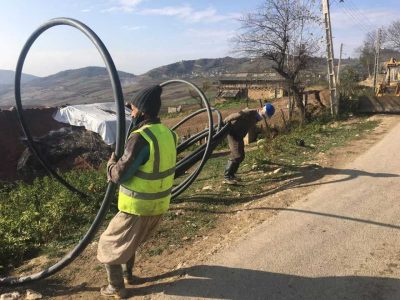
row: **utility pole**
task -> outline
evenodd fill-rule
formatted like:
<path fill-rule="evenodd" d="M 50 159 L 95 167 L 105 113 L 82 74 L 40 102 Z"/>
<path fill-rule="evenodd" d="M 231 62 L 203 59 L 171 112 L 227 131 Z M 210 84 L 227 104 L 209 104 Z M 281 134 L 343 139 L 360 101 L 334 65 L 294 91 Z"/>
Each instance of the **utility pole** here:
<path fill-rule="evenodd" d="M 293 111 L 293 108 L 291 94 L 291 88 L 289 84 L 288 85 L 288 104 L 289 108 L 288 111 L 289 119 L 289 123 L 291 123 Z M 289 64 L 290 51 L 289 50 L 289 44 L 287 47 L 287 69 L 289 70 L 290 65 Z"/>
<path fill-rule="evenodd" d="M 340 55 L 338 64 L 337 75 L 337 81 L 336 79 L 337 85 L 340 85 L 340 72 L 341 64 L 343 49 L 343 43 L 341 43 L 340 50 Z"/>
<path fill-rule="evenodd" d="M 323 15 L 324 19 L 326 36 L 327 54 L 328 74 L 330 95 L 331 109 L 331 114 L 335 117 L 338 113 L 339 108 L 339 104 L 337 100 L 336 81 L 334 66 L 334 55 L 332 39 L 332 35 L 330 15 L 330 11 L 329 6 L 330 8 L 329 0 L 322 0 L 323 8 Z"/>
<path fill-rule="evenodd" d="M 376 39 L 376 48 L 375 53 L 374 72 L 374 76 L 373 85 L 374 93 L 376 92 L 377 76 L 377 74 L 379 70 L 379 59 L 380 53 L 381 35 L 381 29 L 378 29 Z"/>

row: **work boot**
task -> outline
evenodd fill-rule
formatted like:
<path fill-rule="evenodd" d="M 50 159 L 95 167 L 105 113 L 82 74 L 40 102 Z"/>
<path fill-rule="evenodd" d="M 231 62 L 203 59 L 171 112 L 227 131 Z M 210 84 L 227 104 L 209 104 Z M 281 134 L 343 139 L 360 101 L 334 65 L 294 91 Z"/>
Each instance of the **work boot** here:
<path fill-rule="evenodd" d="M 113 297 L 117 299 L 122 299 L 126 298 L 127 294 L 125 287 L 122 273 L 122 269 L 121 265 L 111 265 L 105 264 L 105 268 L 107 273 L 107 278 L 109 283 L 107 286 L 103 286 L 100 291 L 101 295 L 104 296 L 109 297 Z"/>
<path fill-rule="evenodd" d="M 127 292 L 125 288 L 118 289 L 113 286 L 109 284 L 110 285 L 103 286 L 100 291 L 101 295 L 107 297 L 112 297 L 118 299 L 126 299 L 127 297 Z"/>
<path fill-rule="evenodd" d="M 237 179 L 234 178 L 236 177 L 225 177 L 223 183 L 225 184 L 234 185 L 238 185 L 239 183 Z"/>
<path fill-rule="evenodd" d="M 122 264 L 123 275 L 124 283 L 127 284 L 131 285 L 139 283 L 140 279 L 139 277 L 133 275 L 133 270 L 135 258 L 135 255 L 133 255 L 133 257 L 131 259 L 130 258 L 126 264 Z"/>
<path fill-rule="evenodd" d="M 224 183 L 229 184 L 235 185 L 239 183 L 240 179 L 241 178 L 236 177 L 235 174 L 237 171 L 239 167 L 240 163 L 236 161 L 229 160 L 225 168 L 224 175 Z"/>

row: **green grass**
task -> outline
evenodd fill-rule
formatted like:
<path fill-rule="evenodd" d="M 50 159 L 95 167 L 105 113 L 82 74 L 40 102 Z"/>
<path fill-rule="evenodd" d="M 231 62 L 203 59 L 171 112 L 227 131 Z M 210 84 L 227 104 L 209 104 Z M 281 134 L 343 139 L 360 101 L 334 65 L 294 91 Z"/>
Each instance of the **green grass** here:
<path fill-rule="evenodd" d="M 243 203 L 270 195 L 278 183 L 290 179 L 303 179 L 305 172 L 310 171 L 305 165 L 315 162 L 317 155 L 344 145 L 351 140 L 359 138 L 377 126 L 377 122 L 359 118 L 351 122 L 341 121 L 334 122 L 324 121 L 315 122 L 292 130 L 264 143 L 250 145 L 246 152 L 246 157 L 239 170 L 244 185 L 234 186 L 222 185 L 223 172 L 227 159 L 226 153 L 214 153 L 195 182 L 181 195 L 172 201 L 170 210 L 166 213 L 155 235 L 144 248 L 143 255 L 154 256 L 162 254 L 165 250 L 178 248 L 199 236 L 206 235 L 208 231 L 216 226 L 219 213 Z M 1 183 L 0 188 L 0 248 L 0 272 L 5 272 L 8 264 L 19 264 L 25 259 L 45 252 L 50 258 L 58 257 L 79 240 L 92 221 L 98 209 L 105 191 L 106 183 L 104 168 L 99 171 L 85 171 L 81 170 L 66 172 L 63 176 L 76 187 L 92 196 L 86 200 L 70 192 L 53 179 L 47 177 L 35 179 L 32 184 L 18 182 L 13 184 Z M 304 140 L 304 147 L 298 145 L 298 140 Z M 115 209 L 107 216 L 110 217 L 115 213 Z M 279 168 L 280 172 L 273 172 Z"/>
<path fill-rule="evenodd" d="M 86 200 L 69 191 L 59 183 L 50 177 L 37 178 L 30 184 L 19 182 L 12 184 L 1 184 L 0 189 L 0 245 L 0 263 L 4 268 L 9 264 L 18 264 L 23 260 L 46 251 L 52 257 L 59 256 L 68 245 L 75 244 L 86 230 L 97 212 L 106 188 L 106 180 L 104 172 L 78 170 L 65 173 L 64 177 L 80 190 L 90 195 Z"/>

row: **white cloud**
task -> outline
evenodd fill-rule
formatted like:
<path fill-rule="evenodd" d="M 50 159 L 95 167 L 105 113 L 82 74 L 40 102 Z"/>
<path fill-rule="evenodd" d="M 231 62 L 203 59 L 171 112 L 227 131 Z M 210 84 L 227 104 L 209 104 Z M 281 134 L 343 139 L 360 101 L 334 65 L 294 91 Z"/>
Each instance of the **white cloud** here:
<path fill-rule="evenodd" d="M 145 0 L 116 0 L 117 4 L 109 8 L 104 9 L 100 12 L 110 12 L 121 11 L 127 13 L 129 13 L 135 11 L 137 5 L 144 1 Z"/>
<path fill-rule="evenodd" d="M 134 31 L 144 29 L 148 27 L 144 26 L 130 26 L 126 25 L 121 27 L 123 28 L 121 29 L 129 31 Z"/>
<path fill-rule="evenodd" d="M 238 14 L 231 14 L 223 15 L 219 14 L 215 8 L 211 7 L 204 10 L 195 10 L 189 5 L 185 5 L 181 6 L 169 6 L 160 8 L 148 9 L 139 10 L 139 14 L 148 15 L 173 16 L 188 22 L 196 23 L 199 22 L 216 22 L 228 20 L 236 18 L 240 15 Z"/>
<path fill-rule="evenodd" d="M 91 9 L 82 9 L 81 12 L 86 13 L 91 12 Z"/>
<path fill-rule="evenodd" d="M 144 0 L 119 0 L 119 3 L 124 6 L 128 6 L 133 7 L 137 5 Z"/>

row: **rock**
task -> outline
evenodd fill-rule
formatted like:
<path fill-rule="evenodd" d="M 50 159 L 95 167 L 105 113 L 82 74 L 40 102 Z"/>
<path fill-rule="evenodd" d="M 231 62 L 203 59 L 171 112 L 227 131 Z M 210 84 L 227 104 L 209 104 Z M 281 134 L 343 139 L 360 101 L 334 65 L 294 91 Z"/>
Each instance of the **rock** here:
<path fill-rule="evenodd" d="M 265 144 L 265 139 L 261 139 L 257 141 L 256 144 L 259 145 Z"/>
<path fill-rule="evenodd" d="M 283 171 L 283 168 L 279 168 L 277 169 L 272 172 L 273 174 L 277 174 Z"/>
<path fill-rule="evenodd" d="M 340 123 L 339 122 L 335 122 L 329 126 L 332 128 L 339 128 L 340 127 Z"/>
<path fill-rule="evenodd" d="M 13 292 L 9 293 L 5 293 L 0 295 L 0 300 L 14 300 L 21 299 L 21 294 L 18 292 Z"/>
<path fill-rule="evenodd" d="M 39 293 L 29 289 L 26 292 L 26 298 L 24 299 L 29 300 L 33 300 L 42 299 L 42 295 Z"/>
<path fill-rule="evenodd" d="M 207 190 L 211 190 L 214 188 L 210 185 L 209 186 L 205 186 L 201 189 L 204 191 Z"/>
<path fill-rule="evenodd" d="M 231 192 L 231 189 L 229 188 L 226 189 L 228 190 L 226 191 Z"/>
<path fill-rule="evenodd" d="M 177 210 L 175 213 L 176 216 L 183 215 L 184 215 L 184 211 L 182 210 Z"/>
<path fill-rule="evenodd" d="M 182 267 L 184 264 L 182 262 L 180 263 L 176 266 L 176 270 L 177 269 L 183 268 Z"/>
<path fill-rule="evenodd" d="M 295 142 L 297 146 L 305 147 L 305 141 L 302 139 L 296 139 Z"/>

